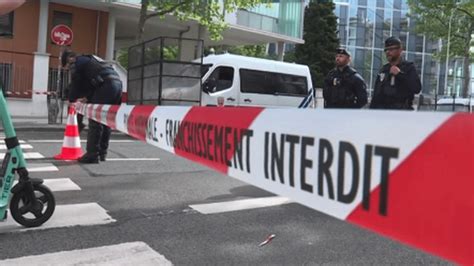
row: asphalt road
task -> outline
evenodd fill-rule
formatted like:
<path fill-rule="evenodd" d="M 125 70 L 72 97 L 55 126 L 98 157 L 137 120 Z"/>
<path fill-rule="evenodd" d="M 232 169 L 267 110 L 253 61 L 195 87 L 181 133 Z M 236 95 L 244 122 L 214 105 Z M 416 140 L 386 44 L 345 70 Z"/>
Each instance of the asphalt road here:
<path fill-rule="evenodd" d="M 108 158 L 132 158 L 137 160 L 109 161 L 95 165 L 80 165 L 74 162 L 57 161 L 51 158 L 60 151 L 63 134 L 59 131 L 40 131 L 27 130 L 18 132 L 19 138 L 32 146 L 34 151 L 42 154 L 46 158 L 29 160 L 28 163 L 51 163 L 57 167 L 58 171 L 35 172 L 30 175 L 47 179 L 68 178 L 78 186 L 81 190 L 53 192 L 58 205 L 97 202 L 115 222 L 96 225 L 79 225 L 68 227 L 57 227 L 29 231 L 7 230 L 1 231 L 2 223 L 0 223 L 0 266 L 3 260 L 35 255 L 41 255 L 63 251 L 77 250 L 133 242 L 143 242 L 174 265 L 308 265 L 325 264 L 346 265 L 391 264 L 404 265 L 427 264 L 450 264 L 444 260 L 300 205 L 292 203 L 260 208 L 208 214 L 204 214 L 190 207 L 190 205 L 224 202 L 276 196 L 263 190 L 215 172 L 204 167 L 118 133 L 113 134 Z M 258 245 L 272 233 L 276 237 L 263 247 Z M 73 213 L 71 219 L 80 219 Z M 80 139 L 86 140 L 84 133 Z"/>

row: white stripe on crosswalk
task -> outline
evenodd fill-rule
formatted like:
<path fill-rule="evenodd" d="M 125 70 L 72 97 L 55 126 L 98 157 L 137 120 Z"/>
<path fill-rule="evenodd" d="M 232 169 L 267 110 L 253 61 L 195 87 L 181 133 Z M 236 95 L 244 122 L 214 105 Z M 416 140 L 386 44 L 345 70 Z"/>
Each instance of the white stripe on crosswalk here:
<path fill-rule="evenodd" d="M 209 214 L 226 212 L 258 208 L 275 206 L 284 204 L 293 203 L 290 199 L 283 197 L 277 196 L 272 197 L 267 197 L 251 199 L 238 200 L 234 201 L 213 203 L 205 204 L 200 204 L 190 205 L 190 207 L 196 210 L 201 213 L 205 214 Z"/>
<path fill-rule="evenodd" d="M 81 226 L 85 226 L 105 224 L 117 221 L 108 215 L 106 210 L 96 203 L 82 203 L 80 204 L 57 205 L 52 217 L 45 223 L 39 227 L 29 228 L 25 228 L 18 224 L 10 217 L 4 222 L 0 222 L 0 233 L 14 232 L 32 230 L 38 230 L 50 228 L 67 227 L 80 225 Z"/>
<path fill-rule="evenodd" d="M 50 163 L 28 163 L 27 166 L 27 170 L 30 172 L 45 172 L 58 171 L 59 169 L 54 165 Z"/>
<path fill-rule="evenodd" d="M 130 242 L 116 245 L 112 245 L 93 248 L 58 252 L 39 255 L 22 257 L 0 261 L 0 265 L 4 266 L 31 265 L 42 266 L 51 265 L 137 265 L 148 265 L 152 266 L 159 265 L 173 265 L 170 261 L 143 242 Z"/>
<path fill-rule="evenodd" d="M 33 147 L 32 145 L 28 144 L 20 144 L 21 149 L 32 149 Z M 7 148 L 5 144 L 0 144 L 0 150 L 6 150 Z"/>
<path fill-rule="evenodd" d="M 70 179 L 68 178 L 57 178 L 55 179 L 43 179 L 44 183 L 43 184 L 48 187 L 51 191 L 55 192 L 62 191 L 74 191 L 81 190 L 81 188 Z M 19 181 L 15 180 L 14 185 Z"/>
<path fill-rule="evenodd" d="M 25 152 L 23 153 L 24 159 L 39 159 L 46 158 L 43 155 L 37 152 Z M 6 153 L 0 153 L 0 158 L 4 158 L 5 154 Z"/>

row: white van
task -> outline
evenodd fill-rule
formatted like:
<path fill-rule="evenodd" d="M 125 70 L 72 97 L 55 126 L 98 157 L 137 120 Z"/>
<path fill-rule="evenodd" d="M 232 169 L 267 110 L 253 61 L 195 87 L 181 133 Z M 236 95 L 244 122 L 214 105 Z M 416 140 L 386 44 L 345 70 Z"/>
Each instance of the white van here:
<path fill-rule="evenodd" d="M 447 112 L 474 112 L 474 99 L 468 98 L 454 98 L 450 97 L 448 98 L 444 98 L 437 101 L 436 107 L 436 111 Z"/>
<path fill-rule="evenodd" d="M 210 55 L 203 58 L 203 65 L 201 97 L 201 106 L 252 106 L 275 107 L 308 107 L 312 102 L 312 82 L 308 66 L 271 60 L 228 54 L 223 54 L 219 55 Z"/>

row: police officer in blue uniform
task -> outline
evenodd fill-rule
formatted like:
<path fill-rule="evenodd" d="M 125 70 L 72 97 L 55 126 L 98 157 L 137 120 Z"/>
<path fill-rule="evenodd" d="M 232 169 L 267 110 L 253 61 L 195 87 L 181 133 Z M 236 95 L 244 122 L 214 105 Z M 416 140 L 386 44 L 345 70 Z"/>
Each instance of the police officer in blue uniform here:
<path fill-rule="evenodd" d="M 421 91 L 421 82 L 416 70 L 414 63 L 406 61 L 401 56 L 403 49 L 400 39 L 392 36 L 385 40 L 385 49 L 384 49 L 388 63 L 384 65 L 377 75 L 374 90 L 374 94 L 370 106 L 371 109 L 390 109 L 413 110 L 412 104 L 413 106 L 414 95 Z"/>
<path fill-rule="evenodd" d="M 367 102 L 367 87 L 365 82 L 361 75 L 353 68 L 349 66 L 351 56 L 347 50 L 343 48 L 338 48 L 336 51 L 336 55 L 335 59 L 336 67 L 329 72 L 324 82 L 323 95 L 325 102 L 325 108 L 362 108 Z"/>
<path fill-rule="evenodd" d="M 69 87 L 69 102 L 79 101 L 95 104 L 106 104 L 115 105 L 121 103 L 122 83 L 117 73 L 112 66 L 96 56 L 92 55 L 77 55 L 71 51 L 64 51 L 61 57 L 61 62 L 63 66 L 69 68 L 71 76 L 71 83 Z M 89 120 L 89 129 L 87 139 L 86 153 L 82 157 L 78 159 L 78 162 L 87 164 L 94 163 L 99 163 L 99 159 L 105 161 L 109 144 L 111 129 L 107 126 L 90 119 Z"/>

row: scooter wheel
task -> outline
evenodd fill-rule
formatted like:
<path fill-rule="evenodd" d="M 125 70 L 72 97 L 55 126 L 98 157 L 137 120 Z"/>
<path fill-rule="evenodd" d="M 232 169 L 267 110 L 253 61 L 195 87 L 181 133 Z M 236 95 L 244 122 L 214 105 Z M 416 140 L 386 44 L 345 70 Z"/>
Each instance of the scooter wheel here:
<path fill-rule="evenodd" d="M 49 188 L 41 184 L 38 184 L 33 186 L 35 196 L 35 200 L 32 202 L 24 190 L 14 194 L 13 195 L 10 202 L 10 209 L 11 215 L 15 221 L 22 225 L 26 227 L 36 227 L 41 225 L 49 219 L 52 215 L 54 211 L 55 207 L 55 200 L 53 194 Z"/>

